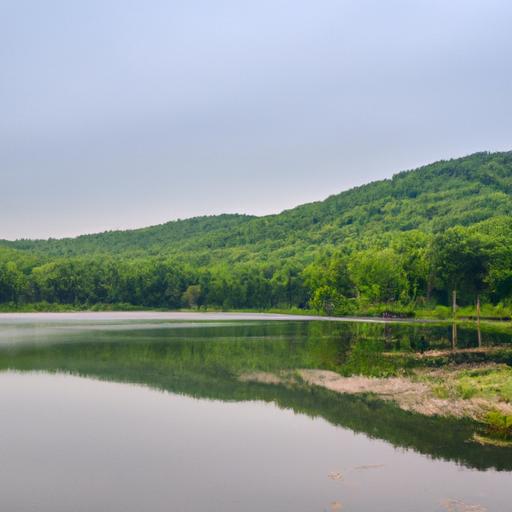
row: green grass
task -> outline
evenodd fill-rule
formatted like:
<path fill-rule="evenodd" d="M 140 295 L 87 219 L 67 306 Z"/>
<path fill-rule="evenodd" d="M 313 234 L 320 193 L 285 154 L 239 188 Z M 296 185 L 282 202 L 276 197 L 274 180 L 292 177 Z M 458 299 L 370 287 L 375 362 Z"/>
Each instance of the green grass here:
<path fill-rule="evenodd" d="M 512 441 L 512 415 L 504 414 L 498 411 L 492 411 L 486 415 L 485 422 L 487 426 L 487 430 L 491 437 L 501 439 L 507 441 Z"/>
<path fill-rule="evenodd" d="M 418 307 L 414 308 L 414 313 L 416 317 L 425 318 L 430 318 L 442 320 L 452 320 L 454 317 L 451 307 L 440 305 L 433 307 Z M 512 317 L 512 307 L 501 304 L 494 305 L 492 304 L 482 304 L 480 313 L 481 319 L 504 320 Z M 476 318 L 477 314 L 476 305 L 468 306 L 458 307 L 456 311 L 455 318 L 457 320 L 467 319 L 469 317 Z"/>
<path fill-rule="evenodd" d="M 512 368 L 508 367 L 501 367 L 494 370 L 492 369 L 478 370 L 478 369 L 463 371 L 458 378 L 458 388 L 463 398 L 468 398 L 477 397 L 488 398 L 497 397 L 499 400 L 512 403 Z"/>
<path fill-rule="evenodd" d="M 512 404 L 512 368 L 505 365 L 495 365 L 495 366 L 483 368 L 467 369 L 446 373 L 434 378 L 427 376 L 426 380 L 432 384 L 433 393 L 439 398 L 466 399 L 479 398 Z"/>
<path fill-rule="evenodd" d="M 64 304 L 44 302 L 36 302 L 38 303 L 20 304 L 8 303 L 0 304 L 0 313 L 21 313 L 44 312 L 73 312 L 96 311 L 142 311 L 146 310 L 155 311 L 166 311 L 161 308 L 147 308 L 126 303 L 110 304 L 105 304 L 101 303 L 95 304 Z"/>

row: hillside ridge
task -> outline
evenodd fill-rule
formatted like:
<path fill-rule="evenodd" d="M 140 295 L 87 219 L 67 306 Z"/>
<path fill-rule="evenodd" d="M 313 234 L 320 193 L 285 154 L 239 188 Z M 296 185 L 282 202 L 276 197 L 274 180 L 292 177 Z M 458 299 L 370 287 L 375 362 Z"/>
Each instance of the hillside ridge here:
<path fill-rule="evenodd" d="M 389 178 L 368 183 L 330 196 L 323 200 L 303 204 L 276 214 L 257 216 L 241 214 L 226 214 L 194 217 L 141 228 L 126 230 L 114 230 L 59 239 L 2 241 L 2 245 L 15 249 L 65 255 L 101 252 L 145 252 L 150 253 L 207 250 L 231 247 L 251 246 L 262 241 L 270 242 L 289 241 L 297 235 L 313 243 L 338 243 L 348 237 L 375 232 L 404 231 L 415 229 L 431 232 L 439 231 L 455 225 L 467 225 L 482 221 L 492 216 L 512 214 L 512 152 L 489 153 L 479 152 L 464 157 L 440 161 L 411 170 L 402 171 Z"/>
<path fill-rule="evenodd" d="M 438 162 L 330 196 L 323 201 L 305 204 L 277 214 L 260 217 L 232 214 L 198 217 L 135 230 L 107 232 L 65 239 L 40 241 L 24 240 L 0 243 L 0 306 L 17 310 L 21 305 L 40 304 L 43 309 L 53 305 L 115 305 L 175 308 L 185 305 L 224 308 L 310 308 L 329 314 L 372 314 L 377 311 L 413 311 L 420 306 L 449 305 L 454 289 L 461 304 L 474 304 L 477 297 L 494 307 L 497 315 L 512 308 L 512 152 L 482 153 Z"/>

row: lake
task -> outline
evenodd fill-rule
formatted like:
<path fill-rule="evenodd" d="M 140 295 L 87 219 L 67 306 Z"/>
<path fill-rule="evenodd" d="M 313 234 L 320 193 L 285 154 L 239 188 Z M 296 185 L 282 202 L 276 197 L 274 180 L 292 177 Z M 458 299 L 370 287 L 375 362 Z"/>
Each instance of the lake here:
<path fill-rule="evenodd" d="M 424 417 L 402 411 L 391 404 L 367 397 L 336 394 L 323 389 L 240 381 L 243 372 L 319 368 L 341 371 L 348 365 L 361 363 L 352 355 L 363 347 L 384 347 L 385 351 L 418 350 L 425 341 L 433 348 L 451 347 L 451 326 L 413 323 L 333 322 L 281 316 L 129 313 L 125 314 L 0 315 L 0 509 L 11 512 L 108 511 L 267 511 L 390 511 L 505 512 L 512 501 L 512 451 L 468 442 L 474 427 L 469 421 Z M 499 330 L 483 331 L 479 340 L 473 328 L 459 328 L 457 346 L 510 345 L 510 335 Z"/>

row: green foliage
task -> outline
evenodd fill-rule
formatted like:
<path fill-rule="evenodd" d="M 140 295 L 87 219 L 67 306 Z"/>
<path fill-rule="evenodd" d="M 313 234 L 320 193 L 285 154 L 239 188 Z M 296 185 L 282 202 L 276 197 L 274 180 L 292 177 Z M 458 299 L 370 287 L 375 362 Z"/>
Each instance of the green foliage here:
<path fill-rule="evenodd" d="M 361 295 L 368 298 L 373 303 L 393 302 L 408 298 L 408 281 L 400 258 L 393 249 L 388 248 L 381 250 L 368 250 L 354 253 L 349 264 L 349 273 L 356 287 Z"/>
<path fill-rule="evenodd" d="M 368 339 L 362 339 L 358 341 L 353 345 L 345 363 L 340 371 L 344 375 L 362 375 L 374 377 L 384 377 L 395 376 L 404 373 L 407 369 L 409 362 L 408 357 L 383 357 L 383 353 L 385 349 L 385 342 L 379 339 L 372 338 Z"/>
<path fill-rule="evenodd" d="M 512 415 L 507 415 L 497 411 L 489 412 L 485 418 L 488 431 L 490 435 L 509 441 L 512 440 Z"/>
<path fill-rule="evenodd" d="M 334 287 L 327 285 L 322 285 L 315 290 L 310 301 L 310 306 L 318 312 L 331 315 L 340 307 L 343 298 L 339 292 Z"/>
<path fill-rule="evenodd" d="M 109 232 L 66 239 L 0 241 L 0 304 L 12 304 L 16 309 L 32 303 L 71 305 L 78 307 L 100 304 L 125 304 L 145 308 L 205 307 L 223 309 L 286 309 L 311 307 L 325 314 L 408 314 L 415 310 L 434 311 L 433 316 L 444 317 L 453 290 L 457 290 L 459 305 L 471 307 L 479 294 L 482 302 L 509 312 L 512 304 L 512 153 L 479 153 L 460 159 L 440 162 L 332 196 L 324 201 L 308 204 L 271 216 L 222 215 L 181 220 L 138 230 Z"/>
<path fill-rule="evenodd" d="M 190 285 L 183 294 L 182 299 L 183 304 L 189 308 L 193 308 L 198 306 L 201 295 L 201 285 Z"/>
<path fill-rule="evenodd" d="M 497 396 L 501 400 L 505 402 L 512 403 L 512 368 L 506 367 L 501 367 L 494 369 L 487 369 L 483 371 L 477 370 L 469 370 L 462 373 L 458 380 L 458 384 L 459 390 L 464 398 L 481 397 L 490 397 Z"/>
<path fill-rule="evenodd" d="M 482 366 L 471 369 L 464 369 L 435 377 L 430 376 L 427 380 L 433 382 L 433 391 L 439 398 L 468 399 L 476 398 L 492 400 L 503 404 L 512 403 L 512 368 L 506 365 L 499 365 L 492 363 Z M 490 354 L 489 361 L 493 358 L 494 354 Z"/>
<path fill-rule="evenodd" d="M 461 227 L 454 227 L 435 236 L 432 242 L 431 253 L 432 271 L 439 281 L 438 288 L 445 290 L 456 290 L 469 297 L 474 296 L 484 290 L 484 281 L 489 263 L 488 259 L 487 240 L 477 233 L 472 233 Z"/>

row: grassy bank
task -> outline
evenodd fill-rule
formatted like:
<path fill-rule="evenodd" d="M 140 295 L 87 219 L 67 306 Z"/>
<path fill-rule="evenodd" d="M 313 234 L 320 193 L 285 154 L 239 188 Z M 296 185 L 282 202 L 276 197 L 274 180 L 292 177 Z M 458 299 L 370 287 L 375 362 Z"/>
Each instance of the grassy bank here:
<path fill-rule="evenodd" d="M 42 302 L 37 303 L 21 304 L 8 303 L 0 304 L 0 313 L 23 313 L 46 312 L 54 313 L 57 312 L 85 312 L 120 311 L 169 311 L 164 308 L 160 308 L 136 306 L 128 303 L 106 304 L 101 303 L 97 304 L 65 304 Z"/>
<path fill-rule="evenodd" d="M 505 446 L 512 446 L 512 368 L 505 365 L 484 365 L 473 367 L 457 367 L 426 372 L 417 374 L 419 378 L 428 384 L 432 394 L 439 399 L 447 401 L 452 407 L 457 404 L 464 404 L 469 405 L 469 410 L 464 416 L 470 415 L 485 426 L 484 433 L 475 434 L 475 440 L 481 443 L 492 443 Z"/>

